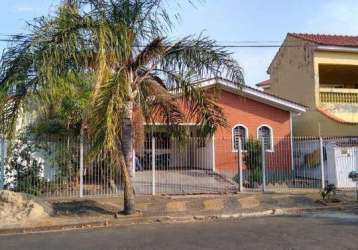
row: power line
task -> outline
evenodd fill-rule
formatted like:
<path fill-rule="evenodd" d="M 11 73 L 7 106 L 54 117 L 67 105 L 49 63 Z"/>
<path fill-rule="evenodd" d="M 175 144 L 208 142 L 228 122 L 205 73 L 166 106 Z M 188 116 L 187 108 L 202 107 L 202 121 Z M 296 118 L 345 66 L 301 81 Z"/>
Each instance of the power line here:
<path fill-rule="evenodd" d="M 277 45 L 273 45 L 263 44 L 261 45 L 214 45 L 211 47 L 216 48 L 271 48 L 288 47 L 303 47 L 301 46 L 290 46 L 284 45 L 286 46 Z M 0 39 L 0 42 L 17 42 L 14 40 Z M 148 47 L 144 45 L 142 46 L 132 46 L 138 48 L 143 48 Z M 184 47 L 195 47 L 193 46 L 181 46 Z"/>
<path fill-rule="evenodd" d="M 280 44 L 284 41 L 282 40 L 217 40 L 217 43 L 228 44 L 265 44 L 280 43 Z M 25 38 L 27 36 L 26 33 L 13 34 L 3 33 L 0 32 L 0 36 L 13 38 L 16 37 L 23 37 Z M 293 41 L 286 41 L 286 43 L 291 44 L 299 44 L 299 42 Z M 6 40 L 5 38 L 1 40 Z M 9 40 L 11 40 L 10 38 Z"/>
<path fill-rule="evenodd" d="M 314 47 L 314 45 L 303 45 L 302 43 L 293 41 L 287 41 L 283 45 L 283 41 L 268 40 L 244 40 L 240 41 L 219 41 L 214 45 L 211 47 L 218 48 L 270 48 L 291 47 L 295 48 L 300 47 Z M 13 42 L 17 42 L 21 41 L 22 38 L 26 38 L 28 36 L 22 34 L 18 35 L 12 35 L 4 33 L 0 33 L 0 37 L 9 37 L 7 38 L 0 38 L 0 42 L 5 42 L 9 43 Z M 144 45 L 137 45 L 133 47 L 140 48 L 144 48 L 148 46 Z M 192 46 L 186 46 L 189 47 L 194 47 Z M 185 45 L 182 47 L 186 47 Z"/>
<path fill-rule="evenodd" d="M 238 46 L 238 45 L 235 44 L 244 44 L 239 46 L 243 46 L 246 46 L 250 44 L 258 44 L 254 46 L 263 46 L 261 45 L 270 46 L 280 46 L 278 45 L 270 45 L 273 43 L 278 43 L 280 44 L 284 41 L 280 40 L 239 40 L 235 41 L 235 40 L 228 41 L 218 40 L 217 43 L 220 44 L 224 44 L 218 46 Z M 9 37 L 8 39 L 4 38 L 0 39 L 0 41 L 11 41 L 17 40 L 13 38 L 26 38 L 26 35 L 24 34 L 14 34 L 0 33 L 0 37 Z"/>
<path fill-rule="evenodd" d="M 293 46 L 287 45 L 270 45 L 265 44 L 261 45 L 214 45 L 210 47 L 217 48 L 273 48 L 290 47 L 295 48 L 304 47 L 303 45 L 291 45 Z M 8 40 L 0 39 L 0 42 L 15 42 L 12 40 Z M 139 48 L 145 48 L 148 46 L 144 46 L 144 45 L 142 46 L 134 46 L 132 47 Z M 190 47 L 195 47 L 193 46 L 182 46 L 182 47 L 186 48 L 185 47 L 189 48 Z M 309 47 L 310 46 L 305 46 L 305 47 Z"/>
<path fill-rule="evenodd" d="M 290 47 L 303 47 L 303 45 L 293 45 L 287 44 L 289 45 L 277 44 L 268 44 L 262 43 L 261 45 L 258 41 L 257 44 L 244 44 L 244 42 L 241 43 L 243 44 L 217 44 L 212 46 L 212 47 L 217 48 L 271 48 Z M 9 43 L 13 42 L 17 42 L 20 40 L 16 39 L 0 39 L 0 42 L 5 42 Z M 145 45 L 138 45 L 133 47 L 142 48 L 148 47 Z M 182 46 L 185 47 L 194 47 L 192 46 Z M 308 47 L 310 45 L 305 45 L 305 47 Z M 238 42 L 236 43 L 240 43 L 242 42 Z"/>

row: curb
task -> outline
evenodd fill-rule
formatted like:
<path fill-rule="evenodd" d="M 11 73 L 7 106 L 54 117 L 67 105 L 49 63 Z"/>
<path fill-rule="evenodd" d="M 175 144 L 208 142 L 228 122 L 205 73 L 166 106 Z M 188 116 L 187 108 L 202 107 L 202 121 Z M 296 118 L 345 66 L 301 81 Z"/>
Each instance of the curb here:
<path fill-rule="evenodd" d="M 68 223 L 55 225 L 43 226 L 26 227 L 8 228 L 0 229 L 0 236 L 4 235 L 23 234 L 39 233 L 46 232 L 68 231 L 73 230 L 80 230 L 98 228 L 103 228 L 107 227 L 124 225 L 139 224 L 145 224 L 147 220 L 149 223 L 149 218 L 139 217 L 131 218 L 109 219 L 95 221 L 91 221 L 76 223 Z"/>
<path fill-rule="evenodd" d="M 141 216 L 134 216 L 123 218 L 98 220 L 76 223 L 68 223 L 55 225 L 45 226 L 26 227 L 8 228 L 0 229 L 0 236 L 11 235 L 41 233 L 64 231 L 80 230 L 100 228 L 105 228 L 123 226 L 142 224 L 161 223 L 184 223 L 201 221 L 220 220 L 261 217 L 291 215 L 301 215 L 308 212 L 316 212 L 326 210 L 341 210 L 349 208 L 358 208 L 358 205 L 350 205 L 340 206 L 317 207 L 313 207 L 301 208 L 297 207 L 289 208 L 277 208 L 254 212 L 226 213 L 222 214 L 202 215 L 174 216 L 153 216 L 149 217 Z"/>

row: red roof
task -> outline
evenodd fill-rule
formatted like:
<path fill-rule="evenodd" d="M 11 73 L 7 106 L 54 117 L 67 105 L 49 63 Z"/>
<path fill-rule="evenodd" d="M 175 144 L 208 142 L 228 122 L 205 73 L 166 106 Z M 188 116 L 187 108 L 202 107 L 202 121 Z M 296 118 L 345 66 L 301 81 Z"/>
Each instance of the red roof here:
<path fill-rule="evenodd" d="M 358 47 L 358 36 L 354 36 L 336 35 L 316 34 L 296 33 L 288 33 L 288 35 L 301 39 L 308 41 L 313 42 L 320 45 L 335 46 L 354 47 Z"/>
<path fill-rule="evenodd" d="M 262 81 L 256 84 L 257 87 L 263 87 L 270 86 L 271 82 L 270 79 L 269 79 Z"/>

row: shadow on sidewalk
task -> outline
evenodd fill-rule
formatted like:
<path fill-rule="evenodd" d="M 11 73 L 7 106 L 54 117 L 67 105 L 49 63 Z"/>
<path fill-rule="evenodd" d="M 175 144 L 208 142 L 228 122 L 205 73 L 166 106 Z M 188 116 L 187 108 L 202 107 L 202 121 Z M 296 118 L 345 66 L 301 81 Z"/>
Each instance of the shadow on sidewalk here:
<path fill-rule="evenodd" d="M 108 206 L 104 206 L 104 205 L 99 203 L 94 200 L 83 200 L 79 201 L 59 202 L 52 203 L 55 216 L 71 216 L 75 215 L 80 216 L 89 216 L 108 215 L 112 215 L 116 212 L 116 208 Z"/>

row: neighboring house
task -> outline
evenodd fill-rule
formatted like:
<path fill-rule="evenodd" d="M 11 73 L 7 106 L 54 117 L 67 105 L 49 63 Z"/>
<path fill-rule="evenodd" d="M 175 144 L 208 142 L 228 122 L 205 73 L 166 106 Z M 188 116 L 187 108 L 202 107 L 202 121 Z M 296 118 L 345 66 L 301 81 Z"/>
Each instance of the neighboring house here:
<path fill-rule="evenodd" d="M 257 87 L 261 88 L 266 91 L 270 89 L 271 84 L 270 79 L 268 79 L 263 81 L 262 81 L 256 84 Z"/>
<path fill-rule="evenodd" d="M 286 38 L 270 65 L 267 72 L 270 76 L 269 80 L 257 84 L 257 86 L 263 88 L 265 92 L 269 93 L 301 103 L 308 107 L 308 111 L 298 117 L 294 117 L 293 128 L 295 136 L 321 136 L 325 137 L 336 136 L 358 136 L 358 36 L 347 36 L 329 35 L 288 33 Z"/>
<path fill-rule="evenodd" d="M 223 110 L 227 119 L 228 126 L 224 128 L 219 128 L 215 133 L 213 137 L 207 139 L 204 144 L 199 142 L 183 149 L 170 144 L 169 139 L 163 139 L 163 132 L 161 132 L 161 139 L 157 148 L 157 153 L 169 155 L 170 160 L 167 164 L 167 168 L 184 167 L 207 169 L 222 173 L 232 173 L 237 172 L 238 167 L 237 162 L 237 152 L 239 139 L 240 137 L 244 148 L 244 143 L 251 137 L 255 139 L 259 139 L 264 138 L 265 146 L 267 154 L 274 154 L 280 146 L 281 153 L 277 154 L 277 160 L 273 159 L 267 164 L 279 168 L 292 168 L 292 143 L 291 139 L 292 133 L 291 121 L 292 117 L 307 111 L 305 107 L 299 104 L 264 92 L 244 85 L 241 90 L 231 82 L 223 79 L 209 79 L 197 83 L 198 87 L 206 89 L 206 91 L 219 91 L 217 103 Z M 196 137 L 195 124 L 182 124 L 189 127 L 192 137 Z M 156 125 L 156 132 L 159 136 L 160 126 Z"/>

